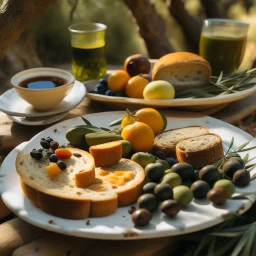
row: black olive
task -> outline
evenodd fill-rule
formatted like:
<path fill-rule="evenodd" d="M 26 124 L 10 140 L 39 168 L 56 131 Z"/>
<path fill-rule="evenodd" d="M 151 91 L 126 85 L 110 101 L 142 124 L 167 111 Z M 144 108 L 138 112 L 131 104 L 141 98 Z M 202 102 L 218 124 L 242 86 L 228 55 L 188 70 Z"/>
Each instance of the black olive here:
<path fill-rule="evenodd" d="M 128 213 L 131 214 L 136 211 L 136 207 L 132 206 L 128 208 Z"/>
<path fill-rule="evenodd" d="M 160 206 L 160 210 L 169 217 L 173 217 L 177 215 L 181 208 L 180 204 L 177 201 L 173 200 L 166 200 L 162 202 Z"/>
<path fill-rule="evenodd" d="M 56 164 L 59 160 L 58 156 L 54 154 L 51 154 L 49 158 L 50 162 L 55 162 Z"/>
<path fill-rule="evenodd" d="M 33 159 L 38 160 L 42 159 L 43 157 L 43 156 L 42 152 L 36 151 L 38 150 L 34 150 L 30 152 L 30 155 Z"/>
<path fill-rule="evenodd" d="M 50 148 L 54 150 L 58 149 L 59 145 L 60 144 L 56 141 L 51 141 L 50 144 Z"/>
<path fill-rule="evenodd" d="M 231 160 L 236 160 L 240 163 L 243 168 L 244 168 L 245 164 L 242 158 L 238 157 L 232 157 L 228 159 Z"/>
<path fill-rule="evenodd" d="M 163 176 L 164 174 L 164 168 L 162 164 L 158 163 L 149 163 L 151 164 L 147 164 L 145 168 L 145 174 L 147 178 L 151 181 L 155 182 L 159 182 Z"/>
<path fill-rule="evenodd" d="M 49 149 L 50 147 L 50 146 L 49 142 L 45 140 L 41 140 L 40 142 L 41 146 L 45 149 Z"/>
<path fill-rule="evenodd" d="M 238 170 L 243 168 L 243 167 L 239 161 L 235 159 L 231 159 L 227 161 L 226 161 L 223 166 L 223 168 L 222 168 L 224 173 L 231 178 L 232 178 L 234 173 Z"/>
<path fill-rule="evenodd" d="M 160 159 L 165 159 L 166 156 L 164 152 L 162 151 L 157 151 L 156 153 L 155 151 L 155 156 Z"/>
<path fill-rule="evenodd" d="M 152 216 L 151 212 L 146 209 L 141 209 L 134 211 L 132 214 L 132 220 L 135 226 L 143 226 L 147 225 L 150 221 L 152 217 Z"/>
<path fill-rule="evenodd" d="M 202 180 L 197 180 L 199 181 L 195 181 L 191 186 L 191 190 L 193 194 L 194 198 L 198 199 L 202 199 L 206 197 L 207 194 L 210 189 L 210 187 L 208 183 Z"/>
<path fill-rule="evenodd" d="M 237 170 L 234 174 L 233 177 L 233 181 L 235 185 L 240 187 L 247 186 L 250 182 L 250 172 L 248 170 L 244 169 L 239 169 L 241 170 Z"/>
<path fill-rule="evenodd" d="M 236 157 L 241 158 L 241 157 L 238 153 L 232 152 L 228 154 L 227 158 L 229 158 Z"/>
<path fill-rule="evenodd" d="M 47 152 L 47 156 L 49 157 L 53 154 L 53 150 L 49 149 Z"/>
<path fill-rule="evenodd" d="M 199 171 L 199 178 L 204 181 L 210 184 L 211 185 L 213 184 L 220 179 L 220 174 L 219 170 L 216 166 L 212 165 L 208 165 L 204 167 Z"/>
<path fill-rule="evenodd" d="M 214 203 L 215 204 L 223 204 L 229 197 L 229 195 L 226 189 L 222 188 L 214 188 L 210 190 L 207 194 L 207 199 Z"/>
<path fill-rule="evenodd" d="M 157 183 L 151 182 L 148 183 L 144 185 L 142 190 L 143 194 L 149 193 L 153 194 L 154 192 L 155 186 L 156 188 Z"/>
<path fill-rule="evenodd" d="M 196 171 L 191 175 L 190 180 L 193 182 L 199 180 L 200 180 L 199 175 L 199 171 Z"/>
<path fill-rule="evenodd" d="M 68 166 L 64 163 L 66 162 L 60 161 L 58 161 L 57 164 L 60 168 L 61 170 L 65 170 L 67 167 Z"/>
<path fill-rule="evenodd" d="M 49 144 L 54 140 L 50 137 L 47 137 L 46 140 Z"/>
<path fill-rule="evenodd" d="M 167 161 L 170 167 L 170 168 L 175 164 L 177 164 L 177 160 L 175 158 L 169 157 L 164 158 L 165 161 Z"/>
<path fill-rule="evenodd" d="M 194 169 L 191 164 L 185 163 L 178 163 L 176 164 L 171 167 L 171 171 L 176 172 L 180 176 L 182 180 L 185 179 L 189 179 L 191 177 L 195 170 Z"/>
<path fill-rule="evenodd" d="M 99 83 L 105 86 L 106 88 L 108 84 L 108 83 L 106 78 L 101 78 L 99 81 Z"/>
<path fill-rule="evenodd" d="M 173 197 L 173 192 L 172 188 L 169 184 L 165 183 L 161 183 L 163 184 L 159 184 L 155 187 L 154 192 L 154 193 L 159 200 L 162 201 L 170 199 L 174 198 Z"/>
<path fill-rule="evenodd" d="M 97 90 L 99 94 L 104 94 L 107 88 L 105 88 L 107 87 L 100 83 L 96 85 L 96 90 Z"/>
<path fill-rule="evenodd" d="M 147 193 L 142 195 L 138 198 L 137 203 L 139 208 L 144 208 L 150 211 L 151 211 L 151 212 L 156 210 L 158 206 L 158 201 L 155 195 Z"/>

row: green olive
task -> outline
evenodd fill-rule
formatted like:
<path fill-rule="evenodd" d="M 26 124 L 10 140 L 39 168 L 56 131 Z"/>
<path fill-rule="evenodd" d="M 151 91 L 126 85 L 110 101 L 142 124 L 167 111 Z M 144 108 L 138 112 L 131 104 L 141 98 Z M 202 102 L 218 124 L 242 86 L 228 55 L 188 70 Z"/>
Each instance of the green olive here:
<path fill-rule="evenodd" d="M 160 210 L 169 217 L 173 217 L 177 215 L 181 208 L 180 204 L 177 201 L 173 200 L 169 199 L 171 200 L 166 200 L 162 202 L 160 206 Z"/>
<path fill-rule="evenodd" d="M 164 168 L 162 164 L 158 163 L 151 163 L 147 165 L 146 164 L 145 170 L 145 174 L 148 179 L 153 182 L 157 182 L 158 183 L 160 181 L 164 174 Z"/>
<path fill-rule="evenodd" d="M 242 166 L 241 164 L 238 160 L 234 159 L 229 159 L 229 160 L 225 162 L 222 169 L 225 174 L 231 178 L 233 177 L 233 175 L 235 172 L 236 171 L 243 168 L 243 164 Z"/>
<path fill-rule="evenodd" d="M 207 194 L 210 189 L 210 187 L 208 183 L 202 180 L 197 180 L 199 181 L 195 181 L 191 186 L 191 190 L 194 196 L 194 198 L 198 199 L 202 199 L 206 197 Z"/>
<path fill-rule="evenodd" d="M 147 225 L 150 221 L 152 217 L 152 213 L 146 209 L 139 209 L 137 210 L 132 213 L 132 220 L 135 226 L 143 226 Z"/>
<path fill-rule="evenodd" d="M 155 163 L 156 161 L 156 159 L 152 154 L 144 152 L 138 152 L 134 154 L 133 154 L 131 158 L 131 160 L 137 163 L 143 167 L 143 168 L 147 165 L 151 163 Z"/>
<path fill-rule="evenodd" d="M 219 170 L 216 166 L 212 165 L 208 165 L 204 167 L 199 171 L 199 178 L 204 181 L 210 184 L 210 185 L 215 183 L 216 181 L 220 179 L 220 174 Z"/>
<path fill-rule="evenodd" d="M 163 179 L 162 179 L 161 183 L 165 183 L 170 185 L 173 188 L 179 185 L 181 185 L 182 181 L 180 177 L 177 173 L 171 172 L 169 173 L 164 175 Z"/>
<path fill-rule="evenodd" d="M 144 185 L 142 190 L 143 194 L 149 193 L 153 194 L 154 192 L 155 186 L 158 184 L 153 182 L 148 182 L 148 183 Z"/>
<path fill-rule="evenodd" d="M 159 200 L 162 201 L 170 199 L 174 198 L 173 197 L 173 191 L 170 185 L 165 183 L 166 184 L 159 184 L 155 187 L 154 192 L 154 193 Z"/>
<path fill-rule="evenodd" d="M 165 171 L 166 170 L 170 168 L 170 167 L 169 163 L 166 161 L 162 159 L 158 159 L 157 161 L 156 159 L 156 162 L 161 163 L 163 166 Z"/>
<path fill-rule="evenodd" d="M 229 198 L 234 194 L 236 189 L 234 184 L 229 180 L 225 179 L 222 179 L 218 181 L 214 184 L 213 188 L 222 188 L 226 190 Z"/>
<path fill-rule="evenodd" d="M 185 206 L 189 204 L 193 199 L 193 194 L 191 190 L 187 187 L 183 185 L 180 185 L 173 188 L 173 199 L 177 201 L 181 206 Z"/>
<path fill-rule="evenodd" d="M 158 201 L 155 195 L 147 193 L 148 194 L 144 194 L 139 197 L 137 201 L 137 204 L 139 208 L 143 208 L 149 210 L 151 212 L 155 211 L 157 209 L 158 205 Z"/>
<path fill-rule="evenodd" d="M 244 169 L 239 169 L 241 170 L 237 170 L 234 174 L 233 177 L 233 181 L 236 186 L 242 187 L 247 186 L 250 182 L 251 177 L 250 176 L 250 172 L 248 170 Z"/>
<path fill-rule="evenodd" d="M 125 140 L 120 140 L 120 141 L 122 145 L 122 157 L 127 157 L 131 152 L 132 147 L 131 149 L 131 143 L 129 141 Z"/>
<path fill-rule="evenodd" d="M 171 171 L 176 173 L 180 176 L 182 180 L 185 179 L 189 179 L 192 175 L 194 173 L 194 169 L 191 164 L 185 163 L 178 163 L 176 164 L 171 167 Z"/>
<path fill-rule="evenodd" d="M 214 203 L 215 204 L 223 204 L 229 197 L 229 195 L 226 189 L 222 188 L 214 188 L 210 190 L 207 194 L 207 199 Z"/>

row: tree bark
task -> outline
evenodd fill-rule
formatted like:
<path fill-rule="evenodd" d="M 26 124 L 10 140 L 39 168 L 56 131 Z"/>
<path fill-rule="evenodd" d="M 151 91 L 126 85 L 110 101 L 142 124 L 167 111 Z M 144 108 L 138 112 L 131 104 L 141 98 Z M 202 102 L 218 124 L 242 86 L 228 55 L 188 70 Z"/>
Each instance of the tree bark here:
<path fill-rule="evenodd" d="M 168 53 L 173 52 L 174 50 L 167 36 L 166 31 L 166 27 L 165 23 L 163 19 L 157 12 L 154 5 L 148 0 L 123 0 L 128 7 L 131 11 L 139 27 L 140 34 L 144 41 L 146 45 L 147 50 L 151 58 L 159 58 L 164 55 Z"/>
<path fill-rule="evenodd" d="M 208 17 L 206 18 L 224 18 L 225 16 L 221 11 L 219 8 L 218 3 L 218 1 L 214 0 L 201 0 L 201 3 L 204 8 L 206 16 Z"/>
<path fill-rule="evenodd" d="M 18 39 L 20 35 L 27 26 L 35 19 L 43 14 L 56 0 L 5 0 L 0 10 L 0 25 L 1 23 L 0 30 L 0 60 L 2 59 L 6 51 L 9 47 L 12 44 Z"/>
<path fill-rule="evenodd" d="M 200 23 L 191 16 L 187 11 L 184 6 L 184 5 L 183 1 L 179 0 L 167 0 L 166 2 L 169 12 L 180 26 L 182 29 L 187 42 L 192 52 L 198 53 L 199 49 L 199 43 L 202 26 L 202 24 Z"/>

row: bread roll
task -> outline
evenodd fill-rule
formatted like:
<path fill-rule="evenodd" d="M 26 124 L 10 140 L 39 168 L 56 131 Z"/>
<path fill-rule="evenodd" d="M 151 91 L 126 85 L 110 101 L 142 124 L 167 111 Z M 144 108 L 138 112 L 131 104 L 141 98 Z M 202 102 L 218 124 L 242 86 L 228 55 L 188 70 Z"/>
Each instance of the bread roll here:
<path fill-rule="evenodd" d="M 204 59 L 198 55 L 192 53 L 186 52 L 175 52 L 177 53 L 172 53 L 165 55 L 158 60 L 155 64 L 152 71 L 152 80 L 164 80 L 170 82 L 174 87 L 176 92 L 184 90 L 184 89 L 193 88 L 205 87 L 209 85 L 210 78 L 211 74 L 211 68 L 209 63 Z"/>
<path fill-rule="evenodd" d="M 177 143 L 183 139 L 184 139 L 201 135 L 209 133 L 209 131 L 206 127 L 200 126 L 188 126 L 190 127 L 185 127 L 176 129 L 168 130 L 160 134 L 155 137 L 153 149 L 155 152 L 160 151 L 162 151 L 165 155 L 166 156 L 176 158 L 176 147 Z"/>
<path fill-rule="evenodd" d="M 143 183 L 145 177 L 143 168 L 133 161 L 126 159 L 121 159 L 121 161 L 114 165 L 103 168 L 93 169 L 95 173 L 95 183 L 85 187 L 77 187 L 75 180 L 76 174 L 83 173 L 88 169 L 92 169 L 93 158 L 88 152 L 74 148 L 69 149 L 74 153 L 79 153 L 82 157 L 77 157 L 73 155 L 68 159 L 62 159 L 68 167 L 52 179 L 48 174 L 44 168 L 49 164 L 49 159 L 37 160 L 33 159 L 29 154 L 20 152 L 16 159 L 16 169 L 20 177 L 22 190 L 29 200 L 33 202 L 37 207 L 50 214 L 64 218 L 75 219 L 81 219 L 89 216 L 96 217 L 101 217 L 109 215 L 116 211 L 118 206 L 123 206 L 134 203 L 140 194 Z"/>
<path fill-rule="evenodd" d="M 181 140 L 176 146 L 176 153 L 178 162 L 183 162 L 191 164 L 195 169 L 200 169 L 207 165 L 213 164 L 220 158 L 224 156 L 224 154 L 221 137 L 219 135 L 212 133 L 207 134 L 191 138 Z"/>

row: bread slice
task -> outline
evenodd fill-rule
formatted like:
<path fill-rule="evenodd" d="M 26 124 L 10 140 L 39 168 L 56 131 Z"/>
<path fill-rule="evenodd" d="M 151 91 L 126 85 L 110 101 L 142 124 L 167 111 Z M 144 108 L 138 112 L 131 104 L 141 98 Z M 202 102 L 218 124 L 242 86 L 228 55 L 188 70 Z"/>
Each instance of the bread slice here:
<path fill-rule="evenodd" d="M 190 126 L 186 127 L 182 127 L 182 128 L 168 130 L 160 134 L 155 137 L 153 149 L 155 152 L 160 151 L 161 151 L 167 156 L 171 157 L 176 158 L 176 146 L 178 142 L 182 140 L 187 138 L 194 137 L 209 133 L 209 131 L 206 127 L 200 126 Z"/>
<path fill-rule="evenodd" d="M 101 217 L 109 215 L 116 211 L 118 205 L 122 206 L 135 202 L 143 184 L 144 178 L 144 171 L 142 167 L 131 160 L 123 159 L 117 164 L 112 167 L 108 166 L 108 175 L 103 176 L 98 174 L 99 170 L 94 170 L 95 178 L 94 183 L 88 186 L 82 188 L 76 186 L 75 179 L 76 175 L 83 172 L 89 168 L 90 170 L 94 161 L 92 157 L 88 152 L 74 148 L 69 149 L 74 153 L 78 153 L 82 155 L 80 158 L 73 155 L 68 159 L 61 159 L 67 164 L 67 168 L 53 179 L 46 173 L 45 168 L 49 163 L 49 159 L 39 160 L 35 160 L 27 153 L 19 152 L 16 161 L 16 170 L 20 177 L 21 185 L 23 191 L 27 198 L 44 211 L 53 215 L 65 218 L 74 219 L 82 219 L 89 216 L 96 217 Z M 115 175 L 115 171 L 122 171 L 125 178 L 123 183 L 117 183 L 111 182 L 117 176 L 122 174 Z M 109 180 L 106 176 L 111 176 L 115 177 Z M 123 199 L 123 195 L 127 195 L 128 199 Z"/>
<path fill-rule="evenodd" d="M 211 68 L 209 63 L 204 59 L 198 55 L 192 53 L 186 52 L 175 52 L 177 53 L 172 53 L 165 55 L 158 60 L 155 64 L 152 71 L 152 80 L 164 80 L 170 82 L 174 87 L 176 92 L 191 88 L 200 87 L 205 87 L 209 85 L 211 73 Z"/>
<path fill-rule="evenodd" d="M 200 169 L 207 165 L 213 164 L 220 158 L 224 156 L 224 154 L 221 137 L 219 135 L 212 133 L 207 134 L 191 138 L 181 140 L 176 146 L 176 153 L 178 162 L 185 162 L 190 164 L 196 169 Z"/>

